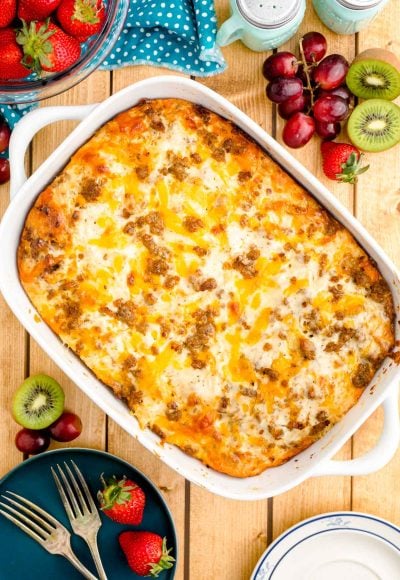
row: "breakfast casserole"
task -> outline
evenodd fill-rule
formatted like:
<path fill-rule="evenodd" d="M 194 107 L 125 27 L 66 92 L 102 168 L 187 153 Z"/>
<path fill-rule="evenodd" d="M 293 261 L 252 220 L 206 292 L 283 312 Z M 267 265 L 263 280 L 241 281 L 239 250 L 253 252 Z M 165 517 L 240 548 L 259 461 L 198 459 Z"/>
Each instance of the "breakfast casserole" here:
<path fill-rule="evenodd" d="M 171 98 L 143 101 L 109 121 L 75 153 L 63 171 L 43 190 L 27 216 L 17 253 L 20 280 L 39 315 L 92 372 L 129 406 L 140 425 L 214 469 L 236 477 L 252 476 L 283 463 L 321 437 L 355 404 L 394 344 L 393 303 L 390 290 L 374 263 L 346 229 L 233 123 L 202 107 L 184 100 Z"/>

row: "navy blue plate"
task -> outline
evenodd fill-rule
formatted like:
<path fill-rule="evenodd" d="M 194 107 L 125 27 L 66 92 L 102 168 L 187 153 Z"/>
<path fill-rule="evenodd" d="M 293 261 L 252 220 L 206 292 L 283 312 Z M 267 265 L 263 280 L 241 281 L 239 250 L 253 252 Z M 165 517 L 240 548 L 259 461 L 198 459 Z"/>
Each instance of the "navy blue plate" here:
<path fill-rule="evenodd" d="M 15 492 L 29 499 L 50 513 L 71 531 L 71 527 L 63 507 L 51 474 L 50 467 L 72 459 L 81 470 L 94 497 L 101 487 L 100 476 L 103 472 L 106 478 L 114 475 L 118 477 L 125 475 L 141 486 L 146 495 L 146 503 L 143 520 L 140 526 L 128 526 L 115 523 L 102 513 L 102 524 L 98 536 L 98 542 L 103 564 L 109 580 L 133 580 L 141 578 L 131 571 L 119 546 L 118 537 L 121 532 L 127 530 L 146 530 L 155 532 L 166 538 L 168 547 L 172 548 L 171 553 L 177 559 L 177 539 L 173 521 L 168 508 L 160 492 L 142 473 L 120 458 L 105 452 L 88 449 L 61 449 L 42 453 L 21 463 L 0 480 L 0 495 L 7 490 Z M 81 574 L 63 557 L 50 554 L 26 534 L 0 514 L 0 580 L 82 580 Z M 82 539 L 71 534 L 71 542 L 74 552 L 84 565 L 97 576 L 95 567 L 86 544 Z M 173 580 L 175 573 L 175 565 L 169 570 L 164 571 L 159 575 L 160 580 Z"/>

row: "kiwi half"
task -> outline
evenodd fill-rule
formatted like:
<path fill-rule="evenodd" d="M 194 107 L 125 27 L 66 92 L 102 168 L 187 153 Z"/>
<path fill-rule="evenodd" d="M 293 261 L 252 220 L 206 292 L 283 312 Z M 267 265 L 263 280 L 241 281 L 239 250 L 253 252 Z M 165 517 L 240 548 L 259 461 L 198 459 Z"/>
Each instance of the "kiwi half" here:
<path fill-rule="evenodd" d="M 364 99 L 380 98 L 387 100 L 392 100 L 400 95 L 400 62 L 394 54 L 389 51 L 382 49 L 369 49 L 357 55 L 350 67 L 346 77 L 346 83 L 351 92 L 355 95 Z"/>
<path fill-rule="evenodd" d="M 392 147 L 400 141 L 400 107 L 392 102 L 381 99 L 370 99 L 358 105 L 353 111 L 347 123 L 347 130 L 350 139 L 355 146 L 365 151 L 376 152 L 383 151 Z"/>
<path fill-rule="evenodd" d="M 31 429 L 44 429 L 53 423 L 62 414 L 64 406 L 64 393 L 58 382 L 52 378 L 44 374 L 37 374 L 26 379 L 15 392 L 12 405 L 12 410 L 15 420 L 24 427 Z"/>

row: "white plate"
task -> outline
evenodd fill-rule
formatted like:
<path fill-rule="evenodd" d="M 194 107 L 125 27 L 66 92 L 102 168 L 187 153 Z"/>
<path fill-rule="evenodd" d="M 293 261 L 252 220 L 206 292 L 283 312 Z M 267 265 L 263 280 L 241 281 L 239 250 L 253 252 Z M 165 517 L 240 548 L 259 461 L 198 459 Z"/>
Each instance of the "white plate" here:
<path fill-rule="evenodd" d="M 352 512 L 334 512 L 317 516 L 303 521 L 286 531 L 269 546 L 256 565 L 250 580 L 394 580 L 400 578 L 400 528 L 389 522 L 368 514 Z"/>

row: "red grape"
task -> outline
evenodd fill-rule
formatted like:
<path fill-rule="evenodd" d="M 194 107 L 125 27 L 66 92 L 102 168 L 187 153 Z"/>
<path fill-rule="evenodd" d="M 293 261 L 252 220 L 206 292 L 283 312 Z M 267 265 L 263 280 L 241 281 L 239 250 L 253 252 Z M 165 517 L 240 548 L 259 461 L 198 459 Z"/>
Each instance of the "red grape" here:
<path fill-rule="evenodd" d="M 315 123 L 315 131 L 319 137 L 320 137 L 324 140 L 331 140 L 335 138 L 340 132 L 341 126 L 339 122 L 333 123 L 327 123 L 316 120 Z"/>
<path fill-rule="evenodd" d="M 0 158 L 0 185 L 5 183 L 9 181 L 10 177 L 10 168 L 8 159 L 4 158 Z"/>
<path fill-rule="evenodd" d="M 342 56 L 338 54 L 331 54 L 323 59 L 313 71 L 313 80 L 323 89 L 330 90 L 336 88 L 344 82 L 349 66 L 347 60 Z"/>
<path fill-rule="evenodd" d="M 278 112 L 281 117 L 285 119 L 290 119 L 291 115 L 297 112 L 304 111 L 309 107 L 310 103 L 310 97 L 308 93 L 303 93 L 297 96 L 292 97 L 278 105 Z"/>
<path fill-rule="evenodd" d="M 287 122 L 283 130 L 282 136 L 285 144 L 292 148 L 299 148 L 306 144 L 311 138 L 315 130 L 315 123 L 313 118 L 301 112 L 296 112 Z"/>
<path fill-rule="evenodd" d="M 2 152 L 8 147 L 11 133 L 11 131 L 8 125 L 4 120 L 0 120 L 0 153 Z"/>
<path fill-rule="evenodd" d="M 318 90 L 317 95 L 318 98 L 323 96 L 334 95 L 341 97 L 349 103 L 351 98 L 352 94 L 349 89 L 345 86 L 341 85 L 331 90 L 326 90 L 322 89 Z"/>
<path fill-rule="evenodd" d="M 47 431 L 39 430 L 35 430 L 23 428 L 16 434 L 15 441 L 16 446 L 21 452 L 33 455 L 37 454 L 46 450 L 50 443 L 50 439 L 49 435 Z"/>
<path fill-rule="evenodd" d="M 71 412 L 66 411 L 48 428 L 51 436 L 55 440 L 61 442 L 66 442 L 71 441 L 79 436 L 82 430 L 82 423 L 80 418 L 75 414 Z"/>
<path fill-rule="evenodd" d="M 325 38 L 321 33 L 317 32 L 308 32 L 302 39 L 302 45 L 306 62 L 310 64 L 318 62 L 325 56 L 327 48 L 327 42 Z"/>
<path fill-rule="evenodd" d="M 349 112 L 349 108 L 347 102 L 340 97 L 333 95 L 327 95 L 329 96 L 324 96 L 317 99 L 314 104 L 313 113 L 316 120 L 328 123 L 332 123 L 341 121 L 345 119 Z"/>
<path fill-rule="evenodd" d="M 278 52 L 268 57 L 264 62 L 262 71 L 264 76 L 267 80 L 273 80 L 273 79 L 281 76 L 287 78 L 294 77 L 298 68 L 297 59 L 295 55 L 289 52 Z"/>
<path fill-rule="evenodd" d="M 266 90 L 268 98 L 272 101 L 276 103 L 281 103 L 292 97 L 298 96 L 302 93 L 303 89 L 303 85 L 301 80 L 297 78 L 289 78 L 279 77 L 272 80 L 267 86 Z"/>

